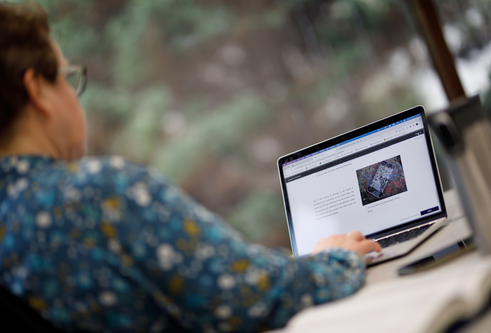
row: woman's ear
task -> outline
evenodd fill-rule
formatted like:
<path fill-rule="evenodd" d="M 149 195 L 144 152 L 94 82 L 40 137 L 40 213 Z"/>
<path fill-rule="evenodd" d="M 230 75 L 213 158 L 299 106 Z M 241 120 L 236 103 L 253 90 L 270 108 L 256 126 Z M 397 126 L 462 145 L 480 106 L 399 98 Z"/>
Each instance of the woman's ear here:
<path fill-rule="evenodd" d="M 46 90 L 48 83 L 43 76 L 35 72 L 34 68 L 30 68 L 24 73 L 23 80 L 24 86 L 27 92 L 28 96 L 28 102 L 38 111 L 47 116 L 50 112 L 50 104 Z"/>

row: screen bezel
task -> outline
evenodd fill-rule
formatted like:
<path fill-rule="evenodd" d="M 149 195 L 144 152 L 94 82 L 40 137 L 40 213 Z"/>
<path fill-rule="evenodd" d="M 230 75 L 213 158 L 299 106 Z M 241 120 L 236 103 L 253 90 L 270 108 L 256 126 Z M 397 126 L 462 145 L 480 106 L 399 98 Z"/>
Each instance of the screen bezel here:
<path fill-rule="evenodd" d="M 278 159 L 277 163 L 286 217 L 290 240 L 294 256 L 298 258 L 298 252 L 290 207 L 288 197 L 286 182 L 283 172 L 283 164 L 293 161 L 306 156 L 349 140 L 410 117 L 417 115 L 421 115 L 427 147 L 427 151 L 429 155 L 435 184 L 440 202 L 441 211 L 434 214 L 429 214 L 415 220 L 373 233 L 365 235 L 368 238 L 379 238 L 409 228 L 424 224 L 443 217 L 447 217 L 447 213 L 443 195 L 443 191 L 434 151 L 433 145 L 426 116 L 425 110 L 423 106 L 416 106 L 412 108 L 374 122 L 335 137 L 315 144 L 310 146 L 283 156 Z"/>

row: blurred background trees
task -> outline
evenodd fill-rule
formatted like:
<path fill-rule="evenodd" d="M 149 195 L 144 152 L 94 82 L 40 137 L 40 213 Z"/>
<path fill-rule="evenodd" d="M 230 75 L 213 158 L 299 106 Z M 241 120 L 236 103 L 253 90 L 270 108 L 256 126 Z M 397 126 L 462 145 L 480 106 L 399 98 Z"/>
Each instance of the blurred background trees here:
<path fill-rule="evenodd" d="M 405 0 L 259 0 L 237 1 L 213 0 L 38 0 L 49 13 L 55 38 L 70 61 L 87 65 L 89 72 L 88 88 L 81 100 L 87 111 L 89 127 L 89 150 L 92 155 L 121 155 L 134 162 L 150 165 L 177 182 L 193 197 L 239 229 L 250 239 L 267 245 L 289 247 L 289 242 L 275 160 L 280 156 L 418 104 L 424 104 L 429 111 L 444 107 L 447 102 L 422 40 L 417 33 L 410 9 Z M 467 94 L 484 93 L 489 86 L 491 67 L 491 0 L 443 0 L 436 1 L 447 41 L 456 59 L 457 67 Z M 489 93 L 484 102 L 491 108 Z"/>

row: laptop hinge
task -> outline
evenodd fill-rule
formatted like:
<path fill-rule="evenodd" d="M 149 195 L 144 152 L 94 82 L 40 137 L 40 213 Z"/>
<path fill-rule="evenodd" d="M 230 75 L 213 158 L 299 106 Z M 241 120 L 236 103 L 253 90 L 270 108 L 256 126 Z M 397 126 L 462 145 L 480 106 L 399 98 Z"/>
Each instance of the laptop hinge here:
<path fill-rule="evenodd" d="M 374 239 L 371 239 L 377 241 L 395 236 L 401 234 L 408 232 L 412 230 L 418 229 L 422 227 L 434 224 L 437 221 L 430 221 L 430 222 L 423 224 L 407 229 L 382 237 Z"/>

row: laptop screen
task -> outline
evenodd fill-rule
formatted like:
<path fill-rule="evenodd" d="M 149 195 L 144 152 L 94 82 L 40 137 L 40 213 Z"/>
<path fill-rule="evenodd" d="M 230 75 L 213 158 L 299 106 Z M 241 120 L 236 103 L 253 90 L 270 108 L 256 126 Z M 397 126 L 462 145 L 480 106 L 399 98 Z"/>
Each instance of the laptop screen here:
<path fill-rule="evenodd" d="M 315 245 L 321 239 L 331 235 L 359 230 L 368 237 L 374 237 L 419 222 L 420 224 L 445 211 L 441 189 L 428 130 L 422 107 L 418 107 L 367 126 L 278 159 L 292 246 L 296 256 L 311 254 Z"/>

